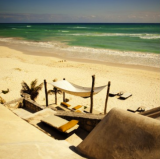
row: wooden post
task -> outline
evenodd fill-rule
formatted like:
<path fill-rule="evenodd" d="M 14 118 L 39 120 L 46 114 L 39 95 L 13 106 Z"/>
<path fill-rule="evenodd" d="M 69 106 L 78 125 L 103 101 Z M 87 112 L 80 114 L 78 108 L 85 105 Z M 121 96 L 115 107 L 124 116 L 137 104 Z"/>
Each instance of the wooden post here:
<path fill-rule="evenodd" d="M 63 92 L 63 102 L 65 102 L 65 92 Z M 62 79 L 65 80 L 65 78 Z"/>
<path fill-rule="evenodd" d="M 55 95 L 55 104 L 57 104 L 57 89 L 58 88 L 54 87 Z"/>
<path fill-rule="evenodd" d="M 91 100 L 90 109 L 90 113 L 94 112 L 93 111 L 93 95 L 94 91 L 95 79 L 95 75 L 92 75 L 92 82 L 91 95 L 90 94 Z"/>
<path fill-rule="evenodd" d="M 46 108 L 48 105 L 48 98 L 47 87 L 47 83 L 45 79 L 44 81 L 44 85 L 45 91 L 46 103 Z"/>
<path fill-rule="evenodd" d="M 108 84 L 106 97 L 105 106 L 104 110 L 104 114 L 106 114 L 107 106 L 107 105 L 109 94 L 111 82 L 109 80 Z"/>

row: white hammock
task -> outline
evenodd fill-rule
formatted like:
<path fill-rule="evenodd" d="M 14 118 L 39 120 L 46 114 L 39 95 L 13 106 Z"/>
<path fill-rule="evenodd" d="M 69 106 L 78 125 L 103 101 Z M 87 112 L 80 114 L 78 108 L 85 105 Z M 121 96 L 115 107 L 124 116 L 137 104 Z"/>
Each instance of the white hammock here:
<path fill-rule="evenodd" d="M 49 83 L 58 89 L 69 94 L 82 97 L 90 97 L 91 93 L 91 88 L 89 87 L 85 87 L 79 86 L 69 82 L 66 80 L 62 80 L 60 81 Z M 101 91 L 101 90 L 107 86 L 106 84 L 105 86 L 95 87 L 94 89 L 94 93 L 93 93 L 94 95 Z"/>

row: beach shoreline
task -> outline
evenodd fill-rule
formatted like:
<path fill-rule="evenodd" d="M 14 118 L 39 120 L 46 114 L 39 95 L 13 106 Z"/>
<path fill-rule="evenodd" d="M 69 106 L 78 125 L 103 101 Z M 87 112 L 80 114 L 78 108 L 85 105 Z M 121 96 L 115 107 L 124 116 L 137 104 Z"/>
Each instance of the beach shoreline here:
<path fill-rule="evenodd" d="M 125 61 L 133 59 L 133 57 L 130 59 L 125 59 L 124 57 L 118 56 L 115 59 L 115 55 L 107 55 L 105 56 L 109 57 L 110 61 L 99 61 L 95 59 L 79 58 L 75 56 L 76 57 L 69 56 L 65 56 L 65 53 L 70 52 L 67 50 L 62 50 L 58 48 L 52 48 L 52 53 L 51 50 L 48 50 L 48 53 L 46 48 L 40 48 L 36 46 L 36 47 L 33 46 L 12 44 L 10 43 L 0 41 L 0 46 L 5 46 L 15 50 L 23 52 L 25 54 L 39 56 L 40 56 L 55 58 L 53 57 L 58 58 L 63 60 L 74 61 L 72 62 L 88 63 L 104 65 L 108 66 L 121 67 L 133 69 L 137 69 L 151 71 L 160 72 L 160 65 L 158 66 L 152 66 L 154 65 L 148 66 L 146 65 L 148 61 L 145 61 L 145 64 L 134 64 L 126 63 Z M 68 46 L 64 44 L 59 42 L 55 42 L 55 43 L 63 48 L 65 48 Z M 73 54 L 77 54 L 79 53 L 78 50 L 73 52 L 75 53 Z M 118 58 L 122 58 L 119 62 L 119 59 Z M 113 50 L 108 50 L 111 51 L 115 51 Z M 137 53 L 140 54 L 142 53 Z M 158 54 L 157 56 L 159 56 Z"/>

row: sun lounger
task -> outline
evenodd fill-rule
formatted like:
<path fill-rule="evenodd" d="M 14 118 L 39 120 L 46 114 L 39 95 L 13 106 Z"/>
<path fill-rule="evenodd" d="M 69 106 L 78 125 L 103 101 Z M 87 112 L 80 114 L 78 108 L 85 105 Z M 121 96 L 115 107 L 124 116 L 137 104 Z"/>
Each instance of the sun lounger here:
<path fill-rule="evenodd" d="M 109 91 L 109 96 L 114 96 L 118 95 L 120 91 L 111 91 L 110 93 Z"/>
<path fill-rule="evenodd" d="M 80 110 L 75 110 L 75 112 L 80 113 L 84 113 L 84 111 Z"/>
<path fill-rule="evenodd" d="M 73 110 L 77 110 L 81 108 L 83 106 L 80 105 L 78 105 L 72 108 Z"/>
<path fill-rule="evenodd" d="M 68 108 L 68 107 L 72 106 L 70 104 L 63 102 L 61 102 L 61 106 L 62 105 Z"/>
<path fill-rule="evenodd" d="M 68 109 L 72 111 L 75 111 L 81 108 L 83 107 L 80 105 L 74 106 L 74 107 L 69 104 L 65 102 L 61 102 L 61 105 L 66 107 Z"/>
<path fill-rule="evenodd" d="M 109 96 L 113 97 L 117 95 L 120 96 L 123 94 L 123 91 L 116 91 L 118 90 L 109 92 Z"/>
<path fill-rule="evenodd" d="M 71 108 L 72 110 L 70 111 L 72 111 L 80 113 L 84 113 L 83 109 L 84 111 L 84 107 L 80 105 L 76 105 L 78 106 L 73 106 L 75 107 Z"/>
<path fill-rule="evenodd" d="M 60 131 L 65 133 L 69 133 L 73 131 L 74 130 L 75 130 L 80 126 L 77 124 L 78 122 L 79 121 L 75 120 L 68 121 L 64 119 L 54 115 L 50 115 L 50 116 L 43 118 L 41 121 L 55 128 Z"/>
<path fill-rule="evenodd" d="M 121 94 L 119 99 L 126 99 L 131 96 L 133 95 L 130 93 L 123 93 L 122 96 Z"/>
<path fill-rule="evenodd" d="M 146 110 L 144 108 L 140 107 L 139 107 L 135 110 L 128 109 L 126 110 L 134 113 L 137 112 L 141 113 L 139 112 L 144 112 Z"/>

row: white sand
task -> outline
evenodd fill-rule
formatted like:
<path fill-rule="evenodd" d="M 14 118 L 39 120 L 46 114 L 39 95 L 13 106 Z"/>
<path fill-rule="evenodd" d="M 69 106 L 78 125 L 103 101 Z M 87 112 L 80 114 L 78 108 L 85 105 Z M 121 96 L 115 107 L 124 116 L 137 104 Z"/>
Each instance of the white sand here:
<path fill-rule="evenodd" d="M 147 68 L 144 70 L 128 66 L 124 67 L 119 67 L 116 65 L 105 65 L 86 63 L 74 62 L 68 61 L 64 62 L 60 62 L 62 59 L 51 57 L 28 55 L 18 51 L 2 46 L 0 46 L 0 91 L 9 88 L 10 92 L 7 94 L 0 94 L 6 101 L 9 101 L 20 97 L 21 83 L 23 80 L 29 84 L 33 80 L 37 78 L 38 79 L 38 83 L 42 83 L 45 79 L 49 82 L 56 78 L 60 80 L 65 78 L 69 81 L 78 85 L 90 87 L 92 83 L 92 75 L 96 76 L 95 82 L 95 86 L 99 86 L 104 85 L 111 81 L 111 90 L 115 90 L 127 92 L 132 93 L 132 97 L 125 100 L 121 100 L 116 97 L 109 97 L 108 106 L 107 111 L 114 107 L 121 108 L 125 110 L 129 108 L 130 109 L 135 109 L 142 106 L 149 108 L 160 106 L 160 100 L 159 96 L 160 92 L 160 72 L 151 69 L 147 70 Z M 107 89 L 104 89 L 98 94 L 94 96 L 94 109 L 98 110 L 103 112 L 104 108 L 106 93 Z M 70 99 L 69 103 L 72 105 L 80 105 L 90 106 L 90 99 L 85 99 L 66 94 L 66 98 Z M 40 104 L 45 104 L 45 100 L 44 87 L 38 97 L 36 101 Z M 54 96 L 49 95 L 49 104 L 54 103 Z M 58 95 L 58 103 L 62 102 L 62 95 Z M 52 89 L 52 85 L 48 85 L 48 89 Z"/>

